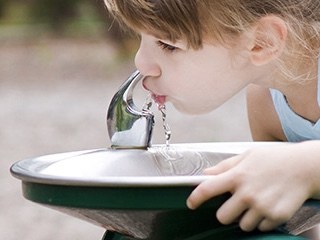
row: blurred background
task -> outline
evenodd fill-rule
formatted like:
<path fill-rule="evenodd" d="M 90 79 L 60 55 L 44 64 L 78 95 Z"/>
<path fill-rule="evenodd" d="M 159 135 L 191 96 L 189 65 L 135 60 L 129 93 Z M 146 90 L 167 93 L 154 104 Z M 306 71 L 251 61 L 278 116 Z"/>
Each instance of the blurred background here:
<path fill-rule="evenodd" d="M 25 200 L 22 196 L 20 182 L 10 175 L 9 168 L 15 161 L 47 154 L 108 147 L 110 143 L 108 139 L 105 121 L 106 110 L 113 95 L 121 84 L 135 68 L 133 60 L 138 44 L 137 39 L 122 31 L 107 13 L 102 0 L 0 0 L 0 157 L 0 239 L 13 240 L 44 240 L 48 239 L 63 240 L 69 239 L 78 240 L 97 240 L 102 238 L 104 230 L 93 225 Z M 226 141 L 251 141 L 246 114 L 244 91 L 213 112 L 202 116 L 189 116 L 178 113 L 168 104 L 168 122 L 172 131 L 172 143 Z M 155 109 L 156 121 L 153 143 L 165 143 L 160 114 Z M 142 105 L 147 92 L 138 87 L 135 93 L 135 100 L 138 106 Z"/>

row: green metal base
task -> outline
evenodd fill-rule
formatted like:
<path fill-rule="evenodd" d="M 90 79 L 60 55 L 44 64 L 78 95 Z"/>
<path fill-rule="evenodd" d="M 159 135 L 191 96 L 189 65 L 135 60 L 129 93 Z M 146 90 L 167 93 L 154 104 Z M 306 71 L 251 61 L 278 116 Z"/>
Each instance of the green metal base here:
<path fill-rule="evenodd" d="M 23 193 L 26 198 L 32 201 L 53 207 L 62 207 L 71 211 L 74 209 L 86 211 L 92 210 L 107 211 L 112 210 L 116 211 L 120 207 L 129 211 L 133 209 L 142 211 L 151 210 L 164 210 L 163 214 L 158 218 L 151 237 L 143 240 L 157 240 L 168 239 L 172 234 L 172 239 L 179 240 L 214 240 L 218 239 L 231 240 L 237 239 L 240 240 L 301 240 L 306 239 L 301 237 L 292 235 L 278 231 L 267 233 L 258 232 L 248 233 L 241 231 L 237 225 L 224 226 L 214 221 L 211 212 L 224 202 L 227 196 L 220 196 L 213 201 L 209 201 L 196 211 L 188 211 L 185 205 L 185 200 L 189 195 L 193 187 L 157 188 L 111 188 L 50 185 L 26 182 L 23 182 Z M 101 240 L 138 240 L 135 238 L 131 238 L 115 232 L 107 231 Z M 183 223 L 187 218 L 198 231 L 186 231 L 191 226 L 187 223 Z M 202 223 L 197 225 L 197 219 L 204 219 Z M 180 223 L 180 227 L 171 227 L 178 222 Z M 184 236 L 177 236 L 183 231 Z M 215 223 L 207 225 L 210 221 Z"/>
<path fill-rule="evenodd" d="M 133 238 L 130 238 L 126 237 L 114 232 L 108 231 L 106 231 L 102 239 L 103 240 L 129 240 Z"/>
<path fill-rule="evenodd" d="M 240 240 L 306 240 L 306 238 L 291 235 L 283 233 L 276 231 L 265 233 L 260 232 L 256 231 L 256 232 L 247 233 L 242 231 L 239 228 L 229 227 L 219 229 L 211 230 L 200 234 L 182 239 L 178 240 L 218 240 L 216 239 L 233 240 L 235 239 Z M 104 236 L 102 240 L 138 240 L 133 238 L 127 237 L 114 232 L 107 231 Z M 174 236 L 173 239 L 177 239 Z M 152 240 L 151 238 L 147 240 Z"/>

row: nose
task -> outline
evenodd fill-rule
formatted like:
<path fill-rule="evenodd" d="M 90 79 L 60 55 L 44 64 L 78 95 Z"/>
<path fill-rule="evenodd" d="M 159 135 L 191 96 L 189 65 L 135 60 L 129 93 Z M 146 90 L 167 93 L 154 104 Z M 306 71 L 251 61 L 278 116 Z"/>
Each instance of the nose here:
<path fill-rule="evenodd" d="M 137 52 L 135 58 L 135 63 L 136 67 L 140 72 L 143 75 L 147 77 L 149 76 L 154 77 L 160 76 L 161 72 L 160 68 L 156 60 L 156 56 L 153 54 L 151 49 L 149 49 L 145 46 L 144 45 L 142 41 L 141 40 L 140 47 Z"/>

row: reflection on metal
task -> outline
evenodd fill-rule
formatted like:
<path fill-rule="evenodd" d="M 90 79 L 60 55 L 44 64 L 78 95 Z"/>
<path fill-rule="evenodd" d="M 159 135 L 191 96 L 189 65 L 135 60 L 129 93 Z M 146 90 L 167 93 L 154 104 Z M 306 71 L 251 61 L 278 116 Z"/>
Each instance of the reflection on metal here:
<path fill-rule="evenodd" d="M 147 109 L 138 110 L 133 101 L 133 91 L 138 82 L 144 78 L 137 69 L 128 79 L 127 79 L 114 96 L 110 103 L 107 115 L 107 123 L 110 140 L 111 140 L 112 148 L 138 148 L 145 149 L 150 146 L 151 139 L 154 122 L 154 115 Z"/>
<path fill-rule="evenodd" d="M 192 211 L 187 208 L 185 202 L 187 198 L 196 185 L 212 177 L 201 175 L 203 169 L 216 164 L 227 158 L 243 152 L 251 148 L 265 146 L 270 146 L 282 143 L 251 143 L 239 142 L 237 143 L 209 143 L 171 144 L 169 148 L 165 145 L 156 145 L 146 150 L 136 149 L 124 149 L 120 151 L 112 149 L 103 149 L 64 153 L 44 156 L 32 159 L 23 160 L 13 165 L 11 171 L 14 176 L 22 180 L 24 196 L 28 199 L 99 225 L 108 230 L 113 231 L 139 239 L 151 239 L 156 240 L 169 239 L 168 235 L 175 236 L 179 239 L 213 229 L 219 230 L 225 228 L 214 217 L 214 213 L 223 202 L 230 196 L 226 194 L 214 198 L 210 200 L 197 210 Z M 319 201 L 307 201 L 285 225 L 281 226 L 281 230 L 295 235 L 307 230 L 320 223 L 320 206 Z"/>

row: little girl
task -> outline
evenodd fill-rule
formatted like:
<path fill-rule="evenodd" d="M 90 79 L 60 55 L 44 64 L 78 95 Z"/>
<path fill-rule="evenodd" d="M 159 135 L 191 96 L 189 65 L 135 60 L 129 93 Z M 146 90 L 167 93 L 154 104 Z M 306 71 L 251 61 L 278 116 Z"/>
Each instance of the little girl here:
<path fill-rule="evenodd" d="M 141 0 L 105 0 L 107 7 L 119 21 L 128 26 L 140 35 L 141 41 L 135 60 L 137 67 L 146 78 L 143 83 L 144 87 L 153 93 L 154 100 L 160 103 L 171 102 L 178 110 L 192 114 L 206 113 L 213 110 L 247 86 L 248 115 L 253 139 L 257 141 L 277 141 L 300 142 L 272 147 L 255 149 L 229 159 L 214 167 L 208 169 L 204 172 L 213 176 L 208 180 L 201 183 L 192 193 L 187 201 L 188 208 L 194 209 L 210 198 L 228 192 L 233 195 L 217 210 L 217 219 L 224 224 L 229 224 L 237 220 L 243 231 L 251 231 L 257 228 L 262 231 L 268 231 L 287 221 L 301 206 L 307 199 L 320 197 L 320 76 L 319 72 L 320 26 L 320 2 L 312 0 Z"/>

